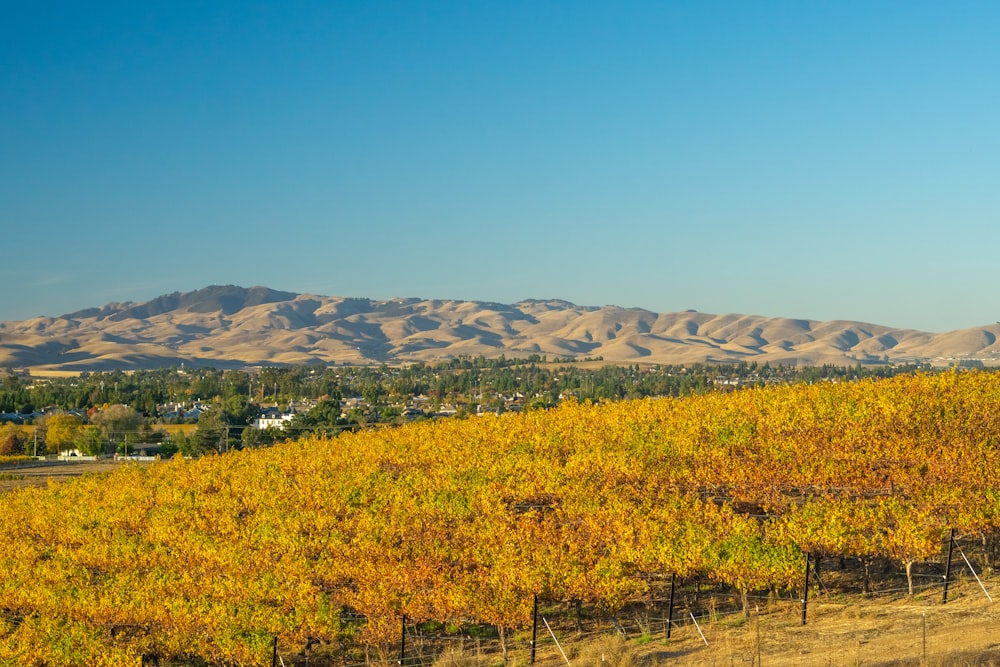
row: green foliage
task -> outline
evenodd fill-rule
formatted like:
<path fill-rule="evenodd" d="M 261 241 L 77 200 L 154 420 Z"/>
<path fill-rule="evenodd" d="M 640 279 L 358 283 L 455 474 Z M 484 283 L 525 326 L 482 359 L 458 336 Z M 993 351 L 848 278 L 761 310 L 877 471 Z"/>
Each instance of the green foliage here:
<path fill-rule="evenodd" d="M 55 406 L 64 410 L 100 408 L 122 404 L 149 420 L 159 420 L 158 405 L 221 401 L 236 424 L 248 423 L 250 405 L 281 404 L 300 399 L 339 401 L 343 397 L 360 396 L 376 407 L 419 395 L 450 403 L 490 404 L 499 395 L 523 395 L 526 404 L 553 405 L 561 394 L 595 402 L 652 396 L 687 396 L 722 389 L 780 383 L 811 383 L 834 380 L 845 381 L 915 372 L 917 366 L 794 367 L 759 365 L 754 363 L 670 365 L 648 367 L 611 365 L 593 369 L 568 360 L 548 364 L 540 354 L 522 359 L 463 357 L 434 364 L 414 364 L 403 367 L 330 367 L 319 365 L 262 368 L 258 373 L 206 368 L 191 370 L 172 368 L 125 373 L 121 371 L 86 373 L 77 378 L 24 378 L 7 374 L 0 383 L 0 412 L 29 414 L 35 406 Z"/>
<path fill-rule="evenodd" d="M 168 459 L 174 456 L 179 451 L 179 447 L 171 440 L 166 440 L 160 444 L 159 455 L 163 459 Z"/>
<path fill-rule="evenodd" d="M 200 456 L 205 453 L 196 439 L 193 434 L 189 436 L 182 432 L 175 432 L 169 439 L 168 444 L 174 447 L 176 452 L 185 457 L 195 457 Z"/>
<path fill-rule="evenodd" d="M 247 448 L 255 448 L 269 446 L 282 441 L 288 439 L 288 435 L 283 431 L 274 427 L 270 427 L 263 429 L 249 427 L 242 430 L 241 438 L 242 447 Z"/>
<path fill-rule="evenodd" d="M 80 429 L 74 442 L 75 446 L 84 456 L 97 456 L 104 453 L 104 440 L 102 439 L 100 429 L 95 426 L 85 426 Z"/>
<path fill-rule="evenodd" d="M 198 426 L 190 441 L 190 453 L 185 451 L 186 455 L 200 455 L 209 451 L 223 452 L 229 450 L 234 443 L 230 443 L 231 427 L 228 414 L 224 410 L 214 409 L 202 414 L 198 421 Z"/>

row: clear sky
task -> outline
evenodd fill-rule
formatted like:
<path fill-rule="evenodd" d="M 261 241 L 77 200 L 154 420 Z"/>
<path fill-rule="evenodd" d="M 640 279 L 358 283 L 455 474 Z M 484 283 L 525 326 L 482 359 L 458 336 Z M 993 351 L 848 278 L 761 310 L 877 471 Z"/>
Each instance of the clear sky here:
<path fill-rule="evenodd" d="M 1000 3 L 852 0 L 594 2 L 529 0 L 253 2 L 243 1 L 13 2 L 0 2 L 0 229 L 2 233 L 0 320 L 18 320 L 225 283 L 335 296 L 449 298 L 511 303 L 527 298 L 560 298 L 584 304 L 859 321 L 942 332 L 1000 321 L 997 274 L 1000 233 Z"/>

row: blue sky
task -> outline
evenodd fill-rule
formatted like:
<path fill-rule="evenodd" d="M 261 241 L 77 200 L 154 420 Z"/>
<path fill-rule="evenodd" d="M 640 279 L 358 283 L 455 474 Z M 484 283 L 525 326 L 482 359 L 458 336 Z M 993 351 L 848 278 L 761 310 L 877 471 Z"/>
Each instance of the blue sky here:
<path fill-rule="evenodd" d="M 0 5 L 0 218 L 4 232 L 0 320 L 18 320 L 223 283 L 338 296 L 446 298 L 511 302 L 531 298 L 563 298 L 575 303 L 866 322 L 944 332 L 999 321 L 994 254 L 1000 243 L 1000 4 L 989 2 L 474 2 L 95 2 L 8 2 Z"/>

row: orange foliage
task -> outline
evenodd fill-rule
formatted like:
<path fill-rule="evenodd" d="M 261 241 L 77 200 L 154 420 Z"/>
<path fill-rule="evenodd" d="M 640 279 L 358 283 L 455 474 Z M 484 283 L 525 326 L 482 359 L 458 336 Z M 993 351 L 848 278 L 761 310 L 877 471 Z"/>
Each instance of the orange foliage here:
<path fill-rule="evenodd" d="M 522 626 L 530 620 L 532 595 L 575 598 L 614 608 L 646 591 L 644 573 L 699 575 L 746 591 L 792 584 L 800 575 L 804 554 L 883 555 L 907 564 L 937 551 L 944 528 L 977 534 L 996 529 L 1000 518 L 1000 475 L 994 463 L 1000 439 L 1000 374 L 971 372 L 854 383 L 765 388 L 702 397 L 634 401 L 596 406 L 567 403 L 548 411 L 437 422 L 302 441 L 194 461 L 176 459 L 146 468 L 124 467 L 109 478 L 87 477 L 43 490 L 21 490 L 1 497 L 6 520 L 0 524 L 0 631 L 0 659 L 57 665 L 120 660 L 150 651 L 165 657 L 197 655 L 214 662 L 266 664 L 273 636 L 286 645 L 345 638 L 377 645 L 395 637 L 401 618 Z M 347 609 L 367 619 L 358 626 L 344 613 Z M 72 648 L 51 638 L 72 637 Z"/>

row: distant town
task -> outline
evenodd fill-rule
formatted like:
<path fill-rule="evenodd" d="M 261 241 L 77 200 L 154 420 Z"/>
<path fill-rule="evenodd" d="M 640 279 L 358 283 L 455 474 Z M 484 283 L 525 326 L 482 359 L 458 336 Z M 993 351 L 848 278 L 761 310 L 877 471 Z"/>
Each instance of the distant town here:
<path fill-rule="evenodd" d="M 57 456 L 68 457 L 200 455 L 249 447 L 260 447 L 311 434 L 332 437 L 344 431 L 437 418 L 463 418 L 549 408 L 565 400 L 597 402 L 649 397 L 681 396 L 782 383 L 840 382 L 905 373 L 941 371 L 921 364 L 840 367 L 836 366 L 803 367 L 765 364 L 605 365 L 600 358 L 578 361 L 531 356 L 523 359 L 464 357 L 433 364 L 418 363 L 405 366 L 325 366 L 267 367 L 238 370 L 167 368 L 156 370 L 81 373 L 72 377 L 37 377 L 8 367 L 0 381 L 0 456 Z"/>

